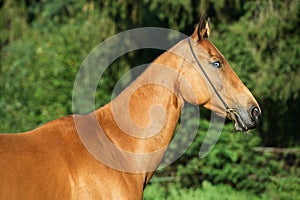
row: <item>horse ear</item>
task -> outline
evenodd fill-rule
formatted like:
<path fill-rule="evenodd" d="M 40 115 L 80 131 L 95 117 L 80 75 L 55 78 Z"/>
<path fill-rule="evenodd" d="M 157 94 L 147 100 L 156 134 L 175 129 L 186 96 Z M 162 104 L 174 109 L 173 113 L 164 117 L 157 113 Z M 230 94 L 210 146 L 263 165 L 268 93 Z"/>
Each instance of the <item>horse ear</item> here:
<path fill-rule="evenodd" d="M 195 36 L 197 32 L 198 39 L 199 41 L 205 38 L 208 38 L 210 34 L 210 20 L 208 17 L 206 20 L 204 16 L 201 16 L 199 22 L 199 23 L 194 32 L 193 36 L 195 37 Z"/>

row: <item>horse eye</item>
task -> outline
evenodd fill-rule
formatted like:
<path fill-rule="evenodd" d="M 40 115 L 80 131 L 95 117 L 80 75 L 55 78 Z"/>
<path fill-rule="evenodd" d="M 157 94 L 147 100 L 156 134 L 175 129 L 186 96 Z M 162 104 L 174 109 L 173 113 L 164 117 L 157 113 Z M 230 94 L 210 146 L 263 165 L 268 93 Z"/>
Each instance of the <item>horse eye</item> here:
<path fill-rule="evenodd" d="M 220 62 L 219 61 L 215 61 L 214 63 L 213 61 L 213 66 L 216 68 L 221 68 L 222 66 Z"/>

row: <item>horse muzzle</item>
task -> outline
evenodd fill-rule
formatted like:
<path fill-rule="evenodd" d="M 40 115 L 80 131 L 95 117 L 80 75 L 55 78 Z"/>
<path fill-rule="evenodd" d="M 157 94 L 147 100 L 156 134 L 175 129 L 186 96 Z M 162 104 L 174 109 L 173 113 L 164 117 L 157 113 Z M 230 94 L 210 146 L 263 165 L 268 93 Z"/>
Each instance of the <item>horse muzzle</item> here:
<path fill-rule="evenodd" d="M 247 110 L 238 108 L 236 109 L 227 109 L 227 117 L 230 119 L 234 122 L 235 129 L 238 131 L 249 131 L 247 130 L 256 128 L 260 120 L 262 115 L 260 109 L 256 106 L 251 106 L 250 109 Z"/>

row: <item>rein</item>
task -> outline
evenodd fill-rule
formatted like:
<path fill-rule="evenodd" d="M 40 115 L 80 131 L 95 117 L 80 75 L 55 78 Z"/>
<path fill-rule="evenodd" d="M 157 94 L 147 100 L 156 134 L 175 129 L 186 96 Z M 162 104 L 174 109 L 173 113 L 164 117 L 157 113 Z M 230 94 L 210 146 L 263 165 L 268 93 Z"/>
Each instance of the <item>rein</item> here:
<path fill-rule="evenodd" d="M 225 108 L 227 113 L 233 112 L 232 111 L 226 103 L 219 93 L 216 89 L 212 82 L 208 76 L 204 69 L 201 65 L 199 61 L 196 56 L 191 44 L 190 37 L 187 38 L 189 46 L 193 56 L 196 61 L 196 62 L 206 78 L 210 85 L 211 86 L 218 97 L 223 104 Z"/>

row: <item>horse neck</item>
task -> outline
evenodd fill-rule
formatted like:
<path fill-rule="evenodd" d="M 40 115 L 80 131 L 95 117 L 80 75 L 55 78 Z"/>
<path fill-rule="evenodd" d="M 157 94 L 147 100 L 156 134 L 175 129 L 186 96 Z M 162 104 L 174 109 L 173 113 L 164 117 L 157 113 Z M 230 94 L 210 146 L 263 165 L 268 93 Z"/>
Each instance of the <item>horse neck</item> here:
<path fill-rule="evenodd" d="M 165 52 L 152 63 L 148 67 L 144 72 L 119 95 L 107 105 L 96 111 L 99 122 L 107 137 L 119 148 L 129 152 L 140 153 L 159 152 L 154 155 L 149 156 L 147 159 L 143 159 L 141 162 L 148 166 L 149 171 L 154 171 L 159 164 L 173 136 L 184 102 L 178 93 L 178 70 L 179 66 L 182 62 L 182 58 L 180 58 L 173 53 L 169 52 Z M 141 164 L 142 168 L 145 165 Z"/>

